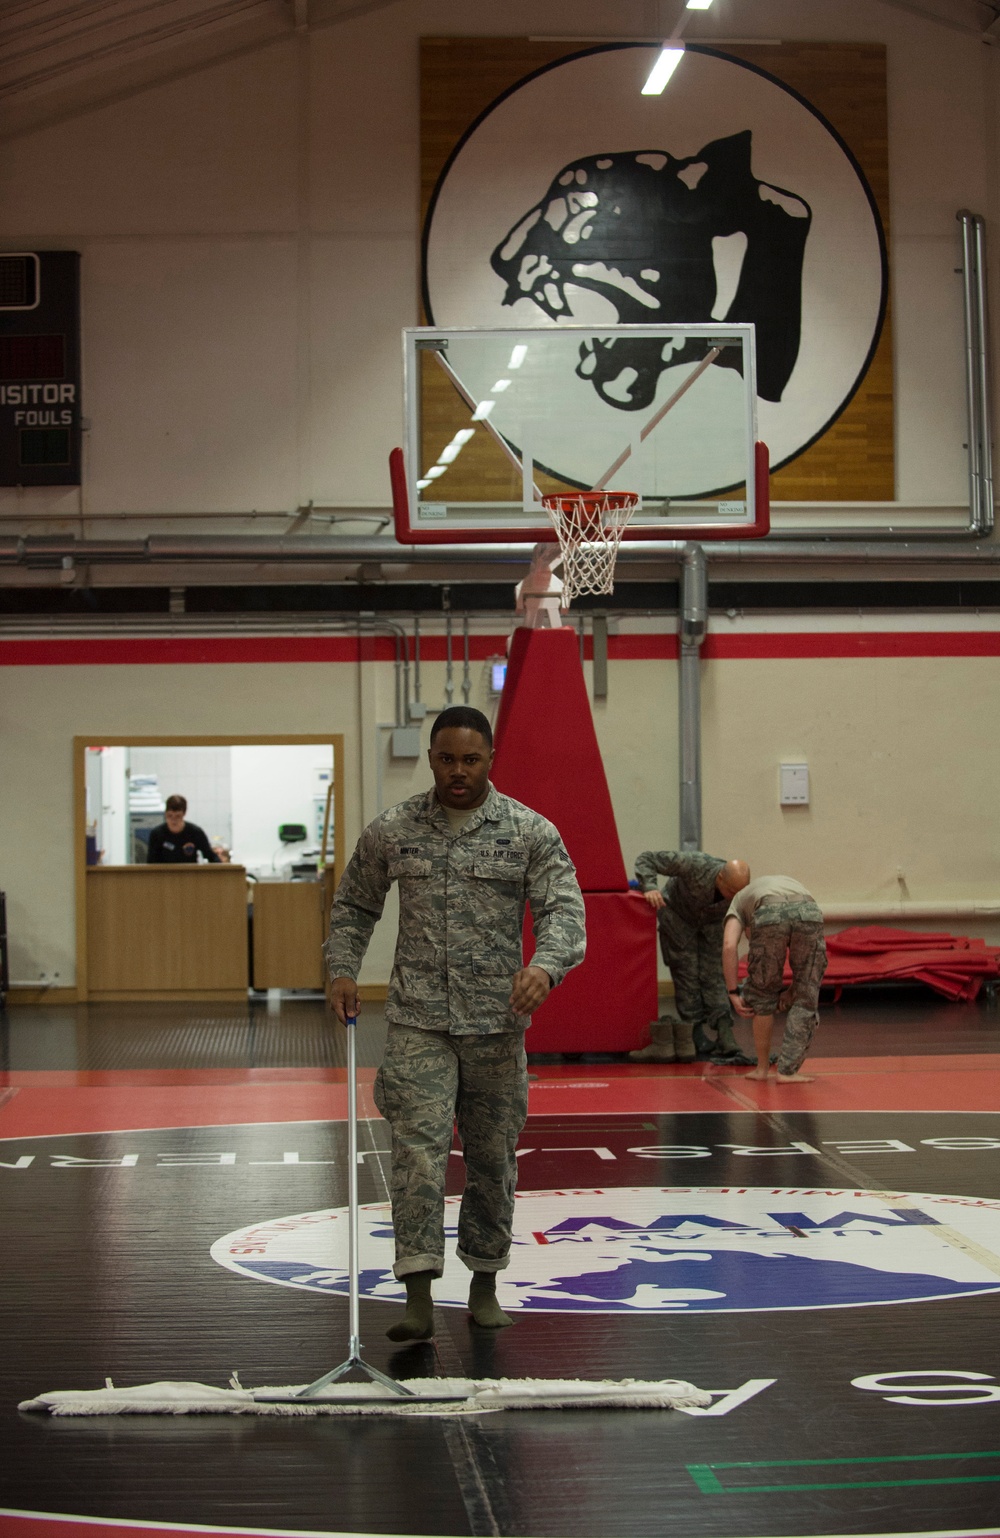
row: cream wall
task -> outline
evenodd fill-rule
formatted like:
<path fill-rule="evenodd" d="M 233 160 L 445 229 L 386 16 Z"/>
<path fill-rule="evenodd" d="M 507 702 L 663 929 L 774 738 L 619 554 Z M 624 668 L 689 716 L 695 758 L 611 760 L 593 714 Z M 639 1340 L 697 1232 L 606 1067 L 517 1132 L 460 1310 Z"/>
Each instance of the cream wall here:
<path fill-rule="evenodd" d="M 996 780 L 1000 759 L 1000 663 L 997 658 L 937 658 L 734 661 L 706 665 L 703 752 L 704 842 L 719 853 L 740 850 L 757 873 L 780 872 L 797 876 L 824 905 L 897 901 L 902 893 L 913 902 L 1000 898 Z M 782 761 L 809 763 L 811 800 L 808 807 L 779 807 L 778 766 Z"/>
<path fill-rule="evenodd" d="M 74 872 L 72 833 L 72 739 L 77 734 L 112 743 L 130 735 L 221 735 L 343 732 L 350 745 L 345 764 L 345 806 L 349 826 L 358 827 L 360 798 L 357 741 L 357 682 L 354 669 L 314 665 L 192 666 L 22 667 L 3 669 L 0 697 L 0 769 L 4 790 L 0 812 L 0 868 L 8 902 L 12 981 L 29 982 L 58 973 L 60 986 L 75 981 Z"/>
<path fill-rule="evenodd" d="M 325 25 L 67 117 L 15 139 L 0 158 L 0 241 L 15 248 L 71 246 L 83 252 L 86 508 L 91 512 L 279 511 L 308 503 L 384 507 L 388 500 L 386 456 L 401 434 L 400 329 L 418 320 L 418 44 L 421 34 L 556 35 L 579 40 L 656 35 L 659 12 L 644 0 L 403 0 L 339 25 Z M 888 45 L 893 299 L 898 437 L 898 497 L 908 505 L 959 505 L 967 501 L 957 208 L 968 205 L 995 223 L 998 215 L 996 98 L 1000 89 L 999 50 L 874 0 L 721 0 L 688 25 L 697 36 L 874 41 Z M 75 490 L 0 491 L 0 509 L 76 511 Z"/>
<path fill-rule="evenodd" d="M 1000 754 L 1000 659 L 993 657 L 709 661 L 703 664 L 703 845 L 719 855 L 743 854 L 756 870 L 795 874 L 825 904 L 895 901 L 902 869 L 908 899 L 918 902 L 1000 898 L 997 864 L 1000 824 L 995 787 Z M 382 805 L 393 804 L 430 784 L 426 760 L 391 761 L 386 731 L 375 748 L 375 724 L 393 719 L 394 673 L 390 663 L 277 664 L 4 668 L 0 712 L 0 768 L 6 793 L 0 802 L 0 879 L 8 895 L 14 981 L 74 981 L 71 738 L 77 734 L 106 739 L 161 730 L 165 734 L 343 732 L 345 737 L 345 809 L 348 846 L 377 811 L 380 754 Z M 609 663 L 609 696 L 593 709 L 627 866 L 642 848 L 677 847 L 677 664 L 666 659 Z M 783 759 L 810 763 L 812 800 L 808 808 L 780 809 L 777 766 Z M 363 982 L 385 982 L 394 945 L 395 907 L 391 902 L 370 951 Z M 423 698 L 433 711 L 444 704 L 444 665 L 423 664 Z M 995 638 L 996 621 L 939 615 L 936 626 Z M 490 712 L 484 667 L 473 663 L 470 704 Z M 998 924 L 931 922 L 930 928 L 954 928 L 1000 941 Z M 753 624 L 716 618 L 711 634 L 753 636 Z M 455 703 L 462 703 L 460 667 L 456 672 Z"/>
<path fill-rule="evenodd" d="M 349 847 L 379 807 L 374 724 L 393 720 L 395 684 L 392 664 L 331 664 L 13 667 L 0 672 L 0 772 L 6 792 L 0 800 L 0 883 L 7 892 L 13 981 L 23 983 L 45 979 L 68 987 L 75 979 L 74 866 L 72 856 L 72 738 L 78 734 L 109 742 L 131 734 L 345 733 L 345 816 Z M 668 662 L 613 663 L 610 696 L 594 712 L 627 862 L 642 848 L 669 842 L 676 823 L 675 668 Z M 393 762 L 388 753 L 388 732 L 379 732 L 383 806 L 425 789 L 431 781 L 425 758 Z M 386 981 L 391 960 L 396 911 L 393 897 L 373 942 L 363 981 Z M 444 663 L 423 663 L 423 698 L 433 709 L 444 706 Z M 491 713 L 484 666 L 472 663 L 470 704 Z M 454 703 L 462 703 L 461 666 L 456 669 Z M 636 702 L 641 702 L 643 728 L 636 731 Z M 422 732 L 422 748 L 429 743 L 430 715 Z"/>

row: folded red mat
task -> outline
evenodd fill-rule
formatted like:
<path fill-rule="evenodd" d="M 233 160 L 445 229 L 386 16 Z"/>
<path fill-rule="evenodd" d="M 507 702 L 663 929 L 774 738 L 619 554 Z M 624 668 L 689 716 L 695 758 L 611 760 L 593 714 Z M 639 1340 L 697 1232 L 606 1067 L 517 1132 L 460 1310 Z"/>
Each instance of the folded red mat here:
<path fill-rule="evenodd" d="M 823 985 L 840 989 L 844 986 L 881 981 L 920 981 L 951 1000 L 974 1001 L 984 980 L 1000 979 L 1000 947 L 989 947 L 980 939 L 945 934 L 931 934 L 873 926 L 860 926 L 827 937 L 828 966 Z M 785 967 L 785 982 L 791 981 L 790 967 Z"/>
<path fill-rule="evenodd" d="M 859 953 L 906 950 L 986 950 L 985 942 L 980 939 L 937 933 L 917 932 L 873 925 L 846 929 L 827 938 L 828 951 Z"/>

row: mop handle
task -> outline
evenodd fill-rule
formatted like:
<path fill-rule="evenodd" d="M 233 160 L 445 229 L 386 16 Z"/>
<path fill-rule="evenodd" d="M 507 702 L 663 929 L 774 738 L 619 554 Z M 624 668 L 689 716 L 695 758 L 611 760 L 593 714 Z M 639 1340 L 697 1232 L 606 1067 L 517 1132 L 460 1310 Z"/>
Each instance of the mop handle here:
<path fill-rule="evenodd" d="M 349 1219 L 349 1325 L 351 1358 L 356 1358 L 360 1354 L 359 1323 L 359 1248 L 357 1098 L 356 1075 L 356 1036 L 357 1014 L 346 1014 L 348 1055 L 348 1169 Z"/>

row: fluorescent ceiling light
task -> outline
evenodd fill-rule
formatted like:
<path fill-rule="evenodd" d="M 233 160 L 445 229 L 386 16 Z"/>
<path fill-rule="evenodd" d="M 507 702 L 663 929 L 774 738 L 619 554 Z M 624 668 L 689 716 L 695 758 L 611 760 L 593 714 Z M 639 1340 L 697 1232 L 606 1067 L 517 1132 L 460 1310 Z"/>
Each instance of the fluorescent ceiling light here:
<path fill-rule="evenodd" d="M 660 95 L 683 57 L 683 46 L 675 46 L 665 45 L 658 56 L 640 94 L 649 95 Z"/>
<path fill-rule="evenodd" d="M 491 388 L 493 393 L 502 393 L 508 389 L 511 383 L 511 379 L 501 378 L 495 382 Z"/>
<path fill-rule="evenodd" d="M 495 407 L 495 401 L 490 398 L 479 403 L 471 419 L 473 421 L 482 421 L 487 419 Z"/>
<path fill-rule="evenodd" d="M 710 8 L 714 0 L 687 0 L 686 9 L 706 11 Z"/>
<path fill-rule="evenodd" d="M 528 348 L 526 344 L 518 344 L 513 348 L 508 365 L 508 370 L 516 370 L 521 366 L 526 356 Z"/>
<path fill-rule="evenodd" d="M 430 468 L 426 473 L 426 479 L 430 480 L 436 478 L 445 473 L 445 466 L 439 464 Z"/>

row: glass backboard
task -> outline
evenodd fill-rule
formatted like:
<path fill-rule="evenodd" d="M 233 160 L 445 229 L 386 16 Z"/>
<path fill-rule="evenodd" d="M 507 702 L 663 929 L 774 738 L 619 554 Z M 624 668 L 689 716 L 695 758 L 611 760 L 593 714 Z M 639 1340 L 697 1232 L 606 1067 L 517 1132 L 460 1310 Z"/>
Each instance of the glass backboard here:
<path fill-rule="evenodd" d="M 595 326 L 580 325 L 498 329 L 410 328 L 403 332 L 406 443 L 391 459 L 397 538 L 406 543 L 548 539 L 553 534 L 540 500 L 546 494 L 585 488 L 638 492 L 639 502 L 625 538 L 747 538 L 768 532 L 767 451 L 757 443 L 755 346 L 753 325 Z"/>

